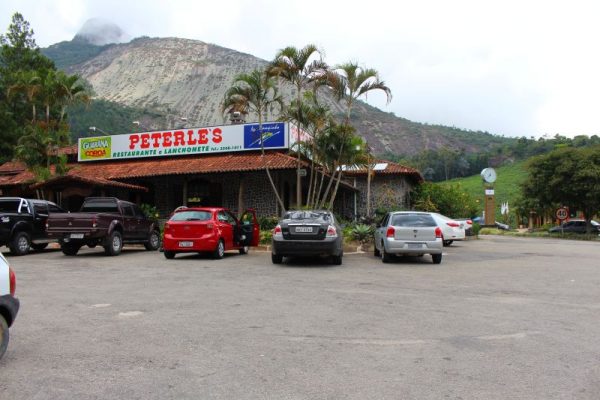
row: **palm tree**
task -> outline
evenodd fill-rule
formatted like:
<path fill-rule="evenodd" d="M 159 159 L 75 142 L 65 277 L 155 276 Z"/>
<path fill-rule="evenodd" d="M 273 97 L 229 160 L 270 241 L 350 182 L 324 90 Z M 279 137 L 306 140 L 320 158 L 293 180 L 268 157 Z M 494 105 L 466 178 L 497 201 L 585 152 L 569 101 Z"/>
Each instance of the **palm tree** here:
<path fill-rule="evenodd" d="M 266 172 L 270 183 L 281 210 L 285 210 L 285 206 L 278 192 L 271 175 L 265 156 L 262 127 L 263 117 L 268 115 L 269 111 L 282 107 L 282 100 L 280 96 L 274 79 L 267 74 L 265 70 L 259 70 L 257 69 L 248 74 L 241 74 L 237 75 L 232 86 L 226 91 L 221 110 L 225 113 L 242 110 L 248 112 L 252 112 L 256 114 L 258 118 L 261 152 L 264 168 Z"/>
<path fill-rule="evenodd" d="M 56 79 L 56 83 L 55 87 L 57 104 L 61 106 L 59 124 L 63 121 L 67 106 L 79 104 L 88 104 L 91 100 L 90 94 L 82 83 L 80 77 L 76 75 L 67 75 L 59 70 L 55 77 Z"/>
<path fill-rule="evenodd" d="M 346 109 L 346 124 L 350 124 L 350 120 L 352 108 L 356 100 L 362 96 L 367 96 L 368 93 L 375 90 L 382 90 L 386 95 L 388 104 L 392 97 L 390 88 L 379 78 L 378 72 L 374 69 L 360 67 L 357 63 L 351 62 L 336 66 L 333 71 L 327 73 L 327 79 L 328 85 L 333 91 L 339 101 L 345 103 Z M 341 168 L 337 172 L 338 178 L 330 202 L 332 206 L 336 196 L 343 171 Z M 344 140 L 338 154 L 338 164 L 340 163 L 344 153 Z"/>
<path fill-rule="evenodd" d="M 311 159 L 310 172 L 308 191 L 305 203 L 305 207 L 314 207 L 316 190 L 316 174 L 318 162 L 321 153 L 317 147 L 319 143 L 317 139 L 321 134 L 329 122 L 333 117 L 330 110 L 326 105 L 319 103 L 315 94 L 311 91 L 306 91 L 301 100 L 293 100 L 290 105 L 283 110 L 280 119 L 286 121 L 293 121 L 302 126 L 309 137 L 307 141 L 297 141 L 299 156 L 303 151 L 306 158 Z M 321 173 L 324 170 L 320 169 Z"/>
<path fill-rule="evenodd" d="M 16 83 L 9 87 L 7 91 L 7 97 L 11 98 L 19 93 L 25 94 L 27 101 L 32 105 L 32 123 L 35 123 L 36 119 L 36 102 L 38 94 L 40 93 L 42 88 L 41 79 L 37 72 L 38 71 L 19 71 L 16 79 Z"/>
<path fill-rule="evenodd" d="M 268 66 L 268 73 L 272 76 L 276 76 L 294 87 L 296 91 L 296 108 L 300 107 L 302 100 L 302 91 L 307 88 L 310 84 L 321 79 L 326 75 L 327 67 L 326 63 L 321 59 L 321 55 L 317 47 L 313 44 L 309 44 L 301 49 L 291 46 L 279 50 L 274 59 Z M 302 194 L 300 174 L 300 157 L 301 153 L 300 148 L 300 138 L 297 138 L 298 143 L 297 160 L 296 193 L 297 207 L 300 208 L 302 203 Z M 295 119 L 300 128 L 306 129 L 307 127 L 302 119 Z"/>

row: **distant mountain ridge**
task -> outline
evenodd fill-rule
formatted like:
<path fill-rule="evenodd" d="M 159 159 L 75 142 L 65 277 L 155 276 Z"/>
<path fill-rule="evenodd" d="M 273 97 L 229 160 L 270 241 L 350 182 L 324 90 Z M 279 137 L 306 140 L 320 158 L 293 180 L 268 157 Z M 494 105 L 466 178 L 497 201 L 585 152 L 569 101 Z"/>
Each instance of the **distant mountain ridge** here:
<path fill-rule="evenodd" d="M 80 75 L 92 85 L 98 99 L 121 105 L 130 110 L 128 115 L 138 114 L 146 127 L 155 129 L 173 128 L 182 117 L 186 117 L 186 126 L 220 125 L 227 122 L 220 110 L 220 104 L 226 91 L 233 82 L 235 75 L 266 66 L 267 62 L 254 56 L 197 40 L 173 38 L 138 38 L 126 43 L 97 46 L 77 36 L 73 41 L 59 43 L 42 50 L 60 68 Z M 391 154 L 411 156 L 423 151 L 446 148 L 464 151 L 468 153 L 485 151 L 515 140 L 483 132 L 476 132 L 436 125 L 416 123 L 382 111 L 363 102 L 358 102 L 352 113 L 352 120 L 358 131 L 368 142 L 376 155 Z M 344 111 L 341 105 L 331 96 L 325 93 L 322 97 L 334 112 L 341 115 Z M 114 125 L 99 113 L 97 126 Z M 124 133 L 132 130 L 131 122 L 126 122 L 121 131 L 112 133 Z M 85 127 L 78 126 L 77 135 L 85 135 Z M 288 96 L 293 96 L 293 91 L 287 87 L 282 90 Z M 156 118 L 161 115 L 166 119 Z M 75 119 L 82 117 L 74 115 Z"/>

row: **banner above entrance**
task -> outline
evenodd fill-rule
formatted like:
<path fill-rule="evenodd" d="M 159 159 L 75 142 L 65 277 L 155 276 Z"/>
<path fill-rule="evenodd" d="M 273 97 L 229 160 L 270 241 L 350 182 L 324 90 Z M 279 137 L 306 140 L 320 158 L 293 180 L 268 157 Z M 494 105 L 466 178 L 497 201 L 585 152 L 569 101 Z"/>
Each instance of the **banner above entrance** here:
<path fill-rule="evenodd" d="M 78 161 L 92 161 L 122 159 L 154 157 L 165 157 L 196 154 L 204 154 L 256 150 L 261 148 L 261 137 L 258 124 L 240 124 L 208 127 L 170 130 L 84 138 L 80 138 L 78 142 Z M 286 149 L 295 142 L 295 138 L 290 138 L 290 124 L 282 122 L 268 122 L 262 124 L 262 142 L 265 149 Z M 293 131 L 297 135 L 298 130 L 292 126 Z"/>

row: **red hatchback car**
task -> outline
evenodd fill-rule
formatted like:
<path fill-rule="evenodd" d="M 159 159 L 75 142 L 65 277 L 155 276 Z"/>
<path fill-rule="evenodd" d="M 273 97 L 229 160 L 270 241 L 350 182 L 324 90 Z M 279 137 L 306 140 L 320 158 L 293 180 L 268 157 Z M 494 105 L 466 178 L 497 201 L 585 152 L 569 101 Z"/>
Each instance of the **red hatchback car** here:
<path fill-rule="evenodd" d="M 178 208 L 164 226 L 163 242 L 164 256 L 168 259 L 174 258 L 177 253 L 202 252 L 209 252 L 217 259 L 222 259 L 226 250 L 237 250 L 242 254 L 246 254 L 250 246 L 258 246 L 260 231 L 255 211 L 251 209 L 246 211 L 239 220 L 228 209 L 215 207 L 191 207 L 189 208 Z"/>

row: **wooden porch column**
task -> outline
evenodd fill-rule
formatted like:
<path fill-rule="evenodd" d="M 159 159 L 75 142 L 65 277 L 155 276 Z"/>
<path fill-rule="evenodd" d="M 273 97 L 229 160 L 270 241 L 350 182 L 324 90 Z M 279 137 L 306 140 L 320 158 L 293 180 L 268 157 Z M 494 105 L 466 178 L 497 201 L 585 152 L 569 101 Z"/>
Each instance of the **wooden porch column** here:
<path fill-rule="evenodd" d="M 239 181 L 238 198 L 238 216 L 240 216 L 243 214 L 245 206 L 244 203 L 244 178 L 242 174 L 241 173 L 239 177 L 240 183 Z"/>
<path fill-rule="evenodd" d="M 183 206 L 187 206 L 188 192 L 188 183 L 187 178 L 184 178 L 183 185 L 182 193 L 183 197 Z"/>

